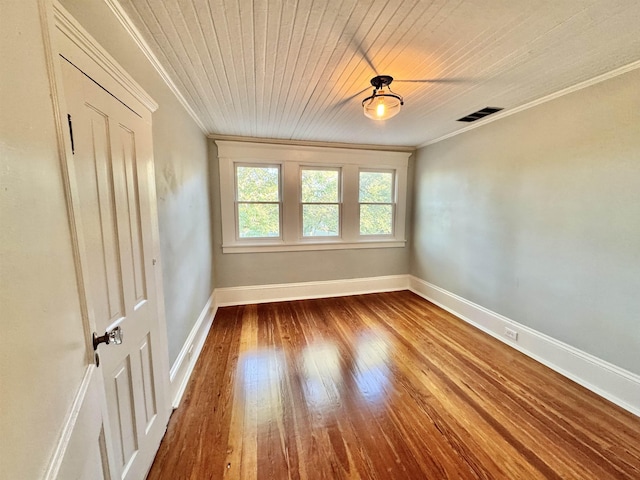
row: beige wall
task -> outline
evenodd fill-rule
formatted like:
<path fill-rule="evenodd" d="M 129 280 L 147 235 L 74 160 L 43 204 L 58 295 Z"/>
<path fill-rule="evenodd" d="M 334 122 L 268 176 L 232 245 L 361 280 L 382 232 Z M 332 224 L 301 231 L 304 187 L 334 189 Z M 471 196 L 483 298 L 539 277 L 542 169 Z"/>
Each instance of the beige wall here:
<path fill-rule="evenodd" d="M 103 0 L 61 0 L 62 4 L 79 22 L 159 104 L 159 108 L 153 115 L 153 138 L 164 291 L 168 336 L 170 365 L 174 363 L 190 331 L 213 290 L 212 230 L 209 191 L 209 174 L 207 158 L 207 139 L 112 13 Z"/>
<path fill-rule="evenodd" d="M 408 259 L 409 247 L 397 248 L 313 251 L 265 253 L 222 253 L 222 243 L 218 157 L 215 141 L 209 140 L 209 151 L 213 189 L 214 239 L 214 260 L 216 267 L 216 287 L 228 287 L 318 281 L 358 278 L 404 274 L 408 273 L 409 269 Z M 412 155 L 409 160 L 408 178 L 411 184 L 414 160 Z M 409 187 L 407 210 L 409 219 L 411 191 Z M 407 239 L 411 230 L 407 227 Z"/>
<path fill-rule="evenodd" d="M 221 246 L 217 156 L 212 141 L 209 146 L 210 168 L 207 164 L 207 144 L 203 135 L 100 0 L 67 0 L 63 3 L 161 105 L 154 117 L 154 141 L 167 317 L 172 362 L 213 287 L 210 213 L 214 213 L 216 274 L 220 287 L 376 276 L 411 272 L 419 277 L 635 373 L 640 373 L 640 299 L 640 200 L 640 71 L 625 75 L 420 150 L 415 164 L 414 241 L 405 249 L 222 255 Z M 2 2 L 0 37 L 0 293 L 2 340 L 0 350 L 0 475 L 4 478 L 40 478 L 51 456 L 85 367 L 85 347 L 69 227 L 36 0 Z M 209 183 L 214 193 L 209 199 Z"/>
<path fill-rule="evenodd" d="M 1 330 L 0 351 L 0 477 L 8 479 L 36 479 L 42 476 L 83 375 L 86 362 L 84 330 L 82 324 L 70 232 L 53 115 L 37 1 L 3 2 L 0 17 L 0 323 Z"/>
<path fill-rule="evenodd" d="M 525 325 L 635 373 L 640 374 L 640 128 L 640 69 L 626 74 L 419 150 L 416 161 L 412 262 L 412 274 Z"/>
<path fill-rule="evenodd" d="M 69 223 L 57 143 L 37 0 L 2 2 L 0 18 L 0 221 L 0 298 L 2 337 L 0 352 L 0 478 L 41 479 L 48 464 L 86 367 L 85 336 L 81 318 Z M 153 118 L 154 150 L 170 359 L 172 363 L 213 289 L 212 236 L 206 139 L 101 0 L 63 1 L 78 19 L 154 98 L 161 105 Z"/>

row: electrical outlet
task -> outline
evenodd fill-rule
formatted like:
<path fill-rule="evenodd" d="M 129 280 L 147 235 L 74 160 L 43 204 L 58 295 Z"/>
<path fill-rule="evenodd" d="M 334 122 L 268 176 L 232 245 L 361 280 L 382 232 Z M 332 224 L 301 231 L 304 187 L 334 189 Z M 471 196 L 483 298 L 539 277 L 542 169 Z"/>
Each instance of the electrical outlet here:
<path fill-rule="evenodd" d="M 504 334 L 504 335 L 512 340 L 517 341 L 518 339 L 518 332 L 509 328 L 505 327 Z"/>

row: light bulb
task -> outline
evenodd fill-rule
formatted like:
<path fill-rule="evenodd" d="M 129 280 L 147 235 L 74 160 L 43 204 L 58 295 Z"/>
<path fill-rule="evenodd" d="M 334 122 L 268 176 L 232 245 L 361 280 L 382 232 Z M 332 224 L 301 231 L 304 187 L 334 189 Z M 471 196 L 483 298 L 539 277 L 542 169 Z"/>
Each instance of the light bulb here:
<path fill-rule="evenodd" d="M 403 103 L 402 97 L 392 92 L 387 93 L 380 90 L 375 90 L 373 95 L 370 96 L 363 100 L 362 104 L 365 116 L 373 120 L 382 121 L 393 117 L 399 112 Z"/>

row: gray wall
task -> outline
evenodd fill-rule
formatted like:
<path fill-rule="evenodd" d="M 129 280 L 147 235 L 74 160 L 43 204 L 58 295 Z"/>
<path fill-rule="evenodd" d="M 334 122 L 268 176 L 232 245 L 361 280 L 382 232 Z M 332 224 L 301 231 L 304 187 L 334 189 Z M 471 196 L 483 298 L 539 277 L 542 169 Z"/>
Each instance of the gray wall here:
<path fill-rule="evenodd" d="M 416 163 L 411 274 L 521 323 L 640 375 L 640 70 L 634 71 L 419 150 Z"/>
<path fill-rule="evenodd" d="M 206 137 L 182 106 L 106 5 L 103 0 L 61 0 L 62 4 L 79 22 L 159 104 L 159 109 L 153 114 L 153 137 L 164 291 L 168 336 L 170 364 L 174 362 L 189 333 L 213 290 L 212 234 Z"/>
<path fill-rule="evenodd" d="M 216 146 L 213 140 L 209 140 L 209 151 L 213 189 L 214 239 L 214 262 L 216 266 L 216 287 L 228 287 L 346 279 L 402 274 L 409 273 L 408 257 L 409 253 L 409 243 L 403 248 L 364 249 L 317 251 L 261 253 L 222 253 L 222 242 L 218 159 Z M 414 160 L 412 155 L 409 159 L 408 179 L 411 184 Z M 408 187 L 408 217 L 410 217 L 411 187 Z M 410 229 L 408 225 L 406 239 L 410 239 Z"/>
<path fill-rule="evenodd" d="M 82 321 L 62 174 L 58 153 L 52 101 L 50 95 L 43 40 L 36 0 L 2 2 L 0 19 L 0 323 L 2 330 L 0 353 L 0 477 L 4 479 L 36 479 L 42 477 L 83 376 L 87 361 L 85 337 Z"/>

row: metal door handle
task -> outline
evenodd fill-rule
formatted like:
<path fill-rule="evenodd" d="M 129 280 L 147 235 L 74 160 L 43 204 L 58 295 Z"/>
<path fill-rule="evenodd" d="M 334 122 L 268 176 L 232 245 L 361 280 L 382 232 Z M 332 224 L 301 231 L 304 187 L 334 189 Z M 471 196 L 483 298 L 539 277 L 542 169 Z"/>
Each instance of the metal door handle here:
<path fill-rule="evenodd" d="M 99 336 L 94 331 L 93 336 L 93 343 L 94 351 L 98 349 L 99 344 L 104 343 L 108 345 L 109 344 L 113 343 L 117 345 L 121 344 L 123 340 L 123 335 L 121 327 L 117 325 L 117 327 L 101 336 Z"/>

